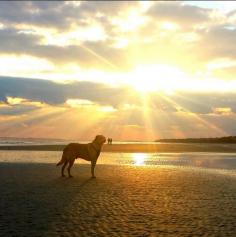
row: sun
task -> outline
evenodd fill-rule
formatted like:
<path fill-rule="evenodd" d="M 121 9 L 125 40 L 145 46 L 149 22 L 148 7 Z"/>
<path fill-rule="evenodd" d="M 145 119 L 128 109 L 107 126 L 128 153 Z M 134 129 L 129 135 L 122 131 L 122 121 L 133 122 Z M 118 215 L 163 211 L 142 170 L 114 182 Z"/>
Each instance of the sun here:
<path fill-rule="evenodd" d="M 167 93 L 165 94 L 170 94 L 174 93 L 175 90 L 179 89 L 182 83 L 184 83 L 186 77 L 182 71 L 177 68 L 168 65 L 162 64 L 156 64 L 154 65 L 142 65 L 137 67 L 131 72 L 131 76 L 128 82 L 131 87 L 137 91 L 141 93 L 146 93 L 153 92 L 157 91 Z"/>

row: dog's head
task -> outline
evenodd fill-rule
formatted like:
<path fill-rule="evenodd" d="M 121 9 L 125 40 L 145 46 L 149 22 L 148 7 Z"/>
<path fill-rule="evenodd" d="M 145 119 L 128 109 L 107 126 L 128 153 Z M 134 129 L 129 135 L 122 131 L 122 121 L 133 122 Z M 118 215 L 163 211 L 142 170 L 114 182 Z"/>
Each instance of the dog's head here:
<path fill-rule="evenodd" d="M 106 138 L 102 135 L 97 135 L 94 140 L 94 142 L 98 144 L 100 146 L 101 146 L 106 142 Z"/>

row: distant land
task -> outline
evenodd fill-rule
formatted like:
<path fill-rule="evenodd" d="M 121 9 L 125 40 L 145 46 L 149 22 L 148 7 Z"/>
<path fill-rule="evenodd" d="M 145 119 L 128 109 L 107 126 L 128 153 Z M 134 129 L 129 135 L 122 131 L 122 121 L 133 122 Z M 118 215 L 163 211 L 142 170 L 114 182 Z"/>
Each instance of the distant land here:
<path fill-rule="evenodd" d="M 226 137 L 207 138 L 194 138 L 176 139 L 162 139 L 156 140 L 156 142 L 171 143 L 227 143 L 236 144 L 236 136 L 228 136 Z"/>

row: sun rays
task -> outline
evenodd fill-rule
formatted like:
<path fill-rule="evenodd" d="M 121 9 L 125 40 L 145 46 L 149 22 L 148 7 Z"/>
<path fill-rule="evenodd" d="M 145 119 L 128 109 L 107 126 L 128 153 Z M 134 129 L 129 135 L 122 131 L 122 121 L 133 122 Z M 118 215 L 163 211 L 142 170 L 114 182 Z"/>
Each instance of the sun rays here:
<path fill-rule="evenodd" d="M 159 138 L 178 137 L 185 138 L 190 136 L 189 128 L 192 126 L 192 133 L 194 130 L 198 137 L 202 136 L 200 134 L 204 131 L 209 137 L 214 136 L 224 136 L 228 135 L 224 130 L 215 124 L 205 119 L 203 115 L 192 112 L 188 109 L 184 107 L 181 103 L 178 103 L 171 98 L 171 96 L 165 93 L 156 92 L 152 92 L 152 94 L 146 92 L 138 94 L 141 102 L 140 106 L 141 110 L 141 116 L 143 119 L 142 125 L 143 129 L 142 138 L 145 140 L 154 140 L 159 137 Z M 170 105 L 173 109 L 171 111 L 162 106 L 162 102 L 160 101 L 165 101 L 165 104 Z M 157 102 L 159 99 L 160 103 L 155 106 L 151 95 L 155 95 Z M 180 96 L 182 96 L 178 92 L 174 92 Z M 185 100 L 190 100 L 186 96 Z M 183 127 L 183 121 L 186 124 Z M 191 101 L 197 103 L 199 101 Z M 132 116 L 132 113 L 129 115 Z M 167 129 L 165 132 L 165 128 Z"/>
<path fill-rule="evenodd" d="M 76 139 L 80 137 L 92 138 L 94 133 L 98 133 L 104 134 L 116 140 L 138 140 L 153 141 L 160 138 L 182 138 L 189 137 L 192 133 L 199 137 L 203 134 L 207 134 L 207 136 L 224 136 L 228 135 L 226 131 L 214 122 L 209 119 L 209 115 L 194 113 L 181 102 L 177 101 L 180 96 L 182 100 L 201 105 L 199 101 L 194 101 L 194 97 L 189 98 L 176 91 L 171 94 L 163 92 L 153 91 L 141 93 L 130 88 L 129 97 L 118 105 L 100 104 L 89 100 L 75 99 L 69 99 L 63 104 L 57 106 L 53 105 L 43 104 L 36 101 L 29 101 L 23 98 L 19 98 L 9 97 L 8 103 L 1 106 L 2 109 L 10 107 L 16 109 L 29 106 L 30 110 L 23 113 L 17 116 L 7 116 L 1 119 L 1 124 L 0 128 L 3 136 L 10 134 L 27 137 L 41 137 L 45 136 L 53 138 L 57 137 L 69 139 L 71 138 Z M 214 108 L 211 113 L 224 113 L 225 116 L 230 116 L 232 112 L 230 108 Z M 132 98 L 136 98 L 132 102 Z"/>
<path fill-rule="evenodd" d="M 228 135 L 225 131 L 212 123 L 209 122 L 204 119 L 195 113 L 192 112 L 185 108 L 181 105 L 172 100 L 171 98 L 165 95 L 160 95 L 171 104 L 178 110 L 184 112 L 190 117 L 191 116 L 192 123 L 198 122 L 205 127 L 206 130 L 209 135 L 213 132 L 217 132 L 215 133 L 219 136 Z"/>
<path fill-rule="evenodd" d="M 196 136 L 201 136 L 201 132 L 205 130 L 205 136 L 216 136 L 229 135 L 221 127 L 213 122 L 208 121 L 201 113 L 194 113 L 191 109 L 187 108 L 180 102 L 175 101 L 176 96 L 183 97 L 184 100 L 189 101 L 195 104 L 200 103 L 191 97 L 183 96 L 181 92 L 204 92 L 208 91 L 221 92 L 232 92 L 236 87 L 235 81 L 228 82 L 211 77 L 202 79 L 197 78 L 195 74 L 191 74 L 182 68 L 181 64 L 161 62 L 160 60 L 155 63 L 141 62 L 126 70 L 119 68 L 106 54 L 106 50 L 102 53 L 95 48 L 87 46 L 81 42 L 78 46 L 100 63 L 105 65 L 108 70 L 93 69 L 83 70 L 76 64 L 71 64 L 68 66 L 61 66 L 62 73 L 57 74 L 59 82 L 64 83 L 68 77 L 64 73 L 68 73 L 71 69 L 72 81 L 86 81 L 100 83 L 114 87 L 127 89 L 126 93 L 122 99 L 109 97 L 106 102 L 99 102 L 90 95 L 92 99 L 81 99 L 78 92 L 78 98 L 69 98 L 69 93 L 62 104 L 51 105 L 47 104 L 41 105 L 39 101 L 31 102 L 36 108 L 30 112 L 14 117 L 3 119 L 3 125 L 6 124 L 5 128 L 0 130 L 5 134 L 4 131 L 11 132 L 15 131 L 20 136 L 43 136 L 42 133 L 52 137 L 74 138 L 83 137 L 93 137 L 93 133 L 102 133 L 121 140 L 145 140 L 152 141 L 159 138 L 188 137 L 194 131 Z M 9 97 L 7 104 L 13 106 L 24 102 L 26 98 Z M 169 22 L 165 22 L 160 26 L 167 31 L 175 31 L 178 27 L 173 23 Z M 134 44 L 133 49 L 134 55 L 130 49 L 127 52 L 131 61 L 135 59 L 136 54 L 139 54 L 139 48 Z M 228 115 L 233 109 L 226 107 L 222 108 L 212 108 L 212 112 L 228 111 Z M 130 18 L 131 22 L 125 29 L 129 29 L 137 27 Z M 44 67 L 49 71 L 55 69 L 54 67 Z M 35 66 L 35 61 L 28 66 Z M 142 51 L 141 56 L 146 53 Z M 27 71 L 27 66 L 23 69 Z M 198 132 L 198 128 L 202 129 Z M 25 61 L 28 62 L 30 58 Z"/>

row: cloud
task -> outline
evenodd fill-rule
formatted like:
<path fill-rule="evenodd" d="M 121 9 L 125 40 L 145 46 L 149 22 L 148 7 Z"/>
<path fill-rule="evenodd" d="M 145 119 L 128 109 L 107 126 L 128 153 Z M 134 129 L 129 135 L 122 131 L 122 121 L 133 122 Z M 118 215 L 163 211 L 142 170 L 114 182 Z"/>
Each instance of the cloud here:
<path fill-rule="evenodd" d="M 40 108 L 34 105 L 26 105 L 22 104 L 24 105 L 13 105 L 15 106 L 7 105 L 0 105 L 0 116 L 17 116 L 31 112 Z"/>
<path fill-rule="evenodd" d="M 202 56 L 201 57 L 207 59 L 205 60 L 210 60 L 216 58 L 223 58 L 236 59 L 235 54 L 236 56 L 235 36 L 236 38 L 236 28 L 230 29 L 228 28 L 224 25 L 215 25 L 207 29 L 201 30 L 200 29 L 198 33 L 200 34 L 201 39 L 198 43 L 197 48 L 199 49 L 198 54 Z"/>
<path fill-rule="evenodd" d="M 157 3 L 153 4 L 147 12 L 147 16 L 148 15 L 160 20 L 171 21 L 175 22 L 182 25 L 188 25 L 205 22 L 210 19 L 209 18 L 209 14 L 211 11 L 207 9 L 198 7 L 196 6 L 187 5 L 181 2 L 155 2 Z"/>
<path fill-rule="evenodd" d="M 41 37 L 36 35 L 19 33 L 19 31 L 13 28 L 2 28 L 4 29 L 0 29 L 0 52 L 1 54 L 12 53 L 16 54 L 20 53 L 23 54 L 27 53 L 31 54 L 30 52 L 32 51 L 34 46 L 36 46 L 39 42 L 41 38 Z"/>
<path fill-rule="evenodd" d="M 2 1 L 0 4 L 0 21 L 6 24 L 22 24 L 33 25 L 43 27 L 49 27 L 56 28 L 60 30 L 68 30 L 73 24 L 82 25 L 88 25 L 88 19 L 92 19 L 95 17 L 97 21 L 99 18 L 96 14 L 112 16 L 116 15 L 130 7 L 137 5 L 137 3 L 133 2 L 85 2 L 81 2 L 76 4 L 72 2 L 54 1 L 28 1 L 16 2 Z"/>
<path fill-rule="evenodd" d="M 224 108 L 213 108 L 213 112 L 216 114 L 218 114 L 223 115 L 221 114 L 225 115 L 229 115 L 233 113 L 232 112 L 231 108 L 227 107 L 222 107 Z"/>
<path fill-rule="evenodd" d="M 77 13 L 76 8 L 70 5 L 65 4 L 65 2 L 55 1 L 50 2 L 50 1 L 46 2 L 38 1 L 40 2 L 34 1 L 26 1 L 18 2 L 14 1 L 12 2 L 4 1 L 0 3 L 0 21 L 6 24 L 21 24 L 34 25 L 44 27 L 63 28 L 70 27 L 71 21 L 75 19 Z"/>
<path fill-rule="evenodd" d="M 90 139 L 97 131 L 121 139 L 139 139 L 144 134 L 145 139 L 151 139 L 173 137 L 199 137 L 206 136 L 206 130 L 209 136 L 218 136 L 231 134 L 235 131 L 234 126 L 236 115 L 236 93 L 221 94 L 213 93 L 190 93 L 185 92 L 173 94 L 168 96 L 160 95 L 154 93 L 146 97 L 145 103 L 137 93 L 132 93 L 131 89 L 125 88 L 113 87 L 98 83 L 84 82 L 71 82 L 71 84 L 59 84 L 51 81 L 35 79 L 0 77 L 0 101 L 5 101 L 0 104 L 0 117 L 1 121 L 0 128 L 1 134 L 9 135 L 43 137 L 47 136 L 52 137 L 60 137 L 67 133 L 66 138 L 71 139 L 80 137 L 84 139 Z M 72 130 L 71 124 L 74 125 Z"/>
<path fill-rule="evenodd" d="M 119 66 L 121 68 L 127 67 L 128 63 L 128 59 L 125 55 L 124 50 L 112 48 L 107 45 L 103 42 L 85 42 L 79 45 L 58 46 L 54 45 L 45 45 L 40 43 L 43 37 L 39 35 L 29 34 L 23 33 L 13 28 L 6 28 L 0 29 L 0 54 L 29 55 L 40 58 L 46 59 L 56 64 L 67 64 L 74 63 L 78 64 L 83 67 L 88 68 L 100 68 L 114 70 L 119 70 Z"/>
<path fill-rule="evenodd" d="M 86 101 L 103 106 L 111 106 L 119 111 L 132 110 L 132 111 L 146 109 L 160 111 L 164 111 L 167 113 L 172 113 L 182 111 L 200 114 L 211 114 L 214 108 L 231 108 L 232 112 L 236 112 L 236 93 L 229 93 L 225 94 L 214 92 L 209 93 L 191 92 L 177 92 L 171 95 L 167 96 L 155 93 L 146 96 L 146 106 L 140 95 L 129 87 L 120 86 L 114 87 L 110 85 L 99 83 L 83 81 L 74 81 L 69 83 L 63 84 L 47 80 L 24 78 L 0 77 L 0 101 L 10 102 L 25 100 L 35 102 L 39 102 L 57 106 L 61 106 L 66 104 L 69 101 L 80 103 Z M 14 99 L 9 100 L 10 96 Z"/>
<path fill-rule="evenodd" d="M 64 104 L 68 99 L 81 99 L 93 101 L 97 103 L 105 105 L 107 104 L 115 106 L 123 102 L 128 98 L 133 98 L 133 95 L 129 93 L 128 88 L 122 87 L 113 87 L 105 84 L 90 82 L 81 81 L 73 82 L 66 84 L 61 84 L 53 82 L 54 81 L 36 79 L 16 78 L 4 77 L 0 77 L 0 101 L 7 101 L 7 97 L 15 97 L 24 98 L 28 100 L 37 101 L 44 103 L 58 105 Z"/>
<path fill-rule="evenodd" d="M 55 64 L 75 64 L 85 68 L 95 68 L 106 70 L 120 71 L 130 69 L 138 64 L 150 62 L 168 63 L 178 65 L 185 70 L 189 70 L 194 66 L 196 71 L 203 66 L 207 61 L 222 57 L 235 58 L 235 49 L 234 42 L 235 30 L 231 28 L 227 28 L 225 24 L 215 22 L 210 16 L 213 12 L 211 9 L 202 8 L 178 2 L 159 2 L 153 3 L 147 12 L 140 13 L 141 5 L 137 2 L 89 2 L 83 1 L 78 4 L 67 2 L 49 2 L 34 1 L 30 2 L 0 2 L 0 20 L 5 26 L 1 29 L 0 27 L 0 54 L 28 55 L 49 60 Z M 114 19 L 124 20 L 124 12 L 128 12 L 137 11 L 139 20 L 149 16 L 149 21 L 145 21 L 134 31 L 122 32 L 119 25 L 114 23 Z M 75 31 L 79 32 L 94 26 L 95 22 L 98 28 L 103 32 L 104 36 L 93 41 L 93 35 L 89 35 L 82 40 L 76 36 Z M 163 21 L 171 22 L 180 26 L 180 29 L 176 30 L 175 34 L 168 32 L 159 25 Z M 63 32 L 57 33 L 47 30 L 47 26 L 56 29 L 61 29 Z M 128 42 L 125 48 L 118 48 L 114 45 L 122 44 L 122 42 Z M 179 55 L 186 55 L 186 60 L 179 60 Z M 44 30 L 39 30 L 32 26 L 44 26 Z M 202 29 L 195 29 L 195 24 L 200 24 Z M 69 31 L 74 31 L 74 35 L 68 36 Z M 51 38 L 47 43 L 47 37 Z M 142 47 L 142 51 L 139 52 L 140 47 Z"/>
<path fill-rule="evenodd" d="M 213 93 L 209 93 L 205 92 L 206 93 L 196 92 L 183 92 L 177 94 L 170 98 L 177 104 L 181 105 L 181 107 L 185 110 L 183 111 L 188 111 L 192 113 L 201 114 L 210 114 L 214 108 L 227 108 L 225 107 L 231 108 L 232 112 L 236 112 L 236 93 L 216 93 L 218 92 Z"/>
<path fill-rule="evenodd" d="M 227 135 L 235 135 L 236 133 L 236 129 L 235 125 L 236 117 L 235 113 L 231 113 L 231 114 L 222 115 L 216 114 L 212 114 L 202 115 L 202 119 L 203 119 L 209 123 L 209 125 L 207 129 L 212 129 L 212 125 L 218 128 L 219 130 L 224 132 L 226 136 Z M 220 136 L 224 133 L 220 132 L 222 133 L 217 136 Z"/>
<path fill-rule="evenodd" d="M 150 7 L 145 9 L 143 2 L 125 1 L 112 2 L 100 1 L 96 2 L 84 1 L 78 2 L 64 1 L 28 1 L 18 2 L 0 1 L 0 50 L 2 75 L 16 75 L 20 77 L 0 76 L 0 131 L 13 134 L 18 131 L 19 135 L 37 135 L 43 136 L 43 131 L 53 136 L 63 135 L 68 130 L 73 138 L 79 132 L 91 135 L 96 127 L 96 132 L 108 131 L 123 136 L 122 127 L 128 132 L 136 132 L 129 137 L 141 136 L 145 131 L 151 136 L 152 131 L 161 137 L 182 136 L 203 136 L 210 129 L 212 135 L 223 134 L 224 128 L 227 133 L 235 131 L 234 126 L 236 107 L 236 93 L 222 93 L 221 82 L 214 87 L 210 79 L 215 77 L 222 80 L 231 79 L 229 86 L 234 79 L 236 55 L 235 40 L 236 33 L 235 22 L 235 12 L 226 13 L 208 8 L 201 8 L 185 2 L 149 2 Z M 125 79 L 130 80 L 136 80 L 148 77 L 149 72 L 134 76 L 135 69 L 145 65 L 169 65 L 169 70 L 177 78 L 172 68 L 178 68 L 186 77 L 186 84 L 193 85 L 200 77 L 202 84 L 206 87 L 210 86 L 217 88 L 218 92 L 177 91 L 172 94 L 152 93 L 142 96 L 134 89 L 123 86 L 114 86 L 106 84 L 106 80 L 110 82 L 115 73 L 120 83 Z M 81 80 L 63 84 L 47 80 L 34 79 L 31 77 L 49 79 L 76 79 Z M 165 77 L 165 73 L 153 73 L 157 77 L 155 88 Z M 103 83 L 81 81 L 83 80 L 103 81 Z M 71 123 L 79 127 L 71 128 Z M 123 79 L 118 76 L 126 75 Z"/>
<path fill-rule="evenodd" d="M 112 22 L 113 17 L 138 5 L 138 3 L 132 2 L 81 2 L 79 5 L 72 2 L 60 2 L 55 1 L 49 2 L 34 1 L 20 2 L 9 2 L 5 1 L 0 3 L 0 22 L 3 26 L 0 30 L 0 54 L 28 55 L 46 59 L 56 64 L 68 64 L 73 63 L 86 68 L 97 68 L 117 70 L 127 67 L 129 63 L 125 51 L 111 47 L 114 43 L 117 33 L 115 33 L 117 27 Z M 97 31 L 93 31 L 86 33 L 87 29 L 91 29 L 96 26 L 101 32 L 105 31 L 104 36 L 99 38 L 93 42 L 96 37 Z M 57 33 L 46 28 L 57 29 L 63 32 Z M 81 33 L 88 36 L 81 40 Z M 39 26 L 44 28 L 38 30 Z M 106 35 L 110 36 L 105 40 Z M 71 37 L 69 33 L 72 33 Z M 58 44 L 57 42 L 63 42 Z"/>

